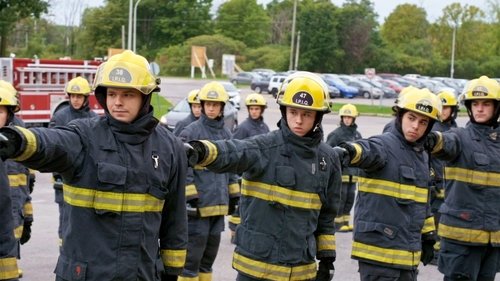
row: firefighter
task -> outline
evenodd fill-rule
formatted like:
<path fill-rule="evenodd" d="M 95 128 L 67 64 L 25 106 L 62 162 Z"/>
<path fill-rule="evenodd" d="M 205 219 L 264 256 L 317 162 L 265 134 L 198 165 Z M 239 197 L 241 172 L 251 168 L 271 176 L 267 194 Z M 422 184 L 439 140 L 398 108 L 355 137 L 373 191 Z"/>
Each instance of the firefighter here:
<path fill-rule="evenodd" d="M 431 210 L 434 215 L 434 220 L 437 230 L 439 221 L 439 213 L 438 211 L 444 200 L 443 171 L 444 171 L 445 161 L 440 160 L 435 157 L 431 157 L 431 202 Z M 443 107 L 439 122 L 435 122 L 432 131 L 444 132 L 457 127 L 456 119 L 458 112 L 458 103 L 457 99 L 453 93 L 448 91 L 441 91 L 437 96 L 442 102 Z M 439 240 L 435 245 L 435 251 L 434 258 L 430 264 L 437 265 L 440 246 Z"/>
<path fill-rule="evenodd" d="M 423 144 L 434 123 L 439 117 L 442 106 L 441 101 L 427 89 L 413 89 L 398 100 L 398 104 L 392 108 L 396 114 L 394 125 L 388 133 L 349 143 L 344 143 L 334 149 L 344 153 L 343 163 L 363 169 L 364 175 L 359 177 L 358 195 L 355 207 L 352 253 L 352 258 L 358 260 L 361 281 L 376 280 L 390 280 L 411 281 L 416 280 L 417 267 L 421 260 L 425 266 L 432 260 L 435 241 L 435 226 L 429 203 L 429 160 Z"/>
<path fill-rule="evenodd" d="M 353 227 L 350 223 L 351 218 L 350 213 L 354 203 L 357 178 L 359 172 L 357 168 L 350 167 L 342 167 L 342 185 L 341 202 L 338 214 L 335 221 L 336 230 L 340 232 L 347 232 L 352 231 Z M 334 147 L 343 142 L 348 142 L 363 138 L 357 129 L 356 119 L 359 115 L 357 108 L 351 104 L 344 104 L 339 110 L 340 126 L 328 135 L 326 143 L 331 146 Z"/>
<path fill-rule="evenodd" d="M 240 205 L 241 223 L 236 230 L 236 247 L 233 257 L 233 267 L 238 271 L 237 280 L 269 280 L 276 281 L 299 280 L 313 280 L 324 281 L 333 279 L 335 255 L 334 219 L 340 199 L 341 173 L 340 161 L 337 154 L 322 142 L 323 136 L 321 125 L 323 115 L 329 112 L 328 88 L 318 76 L 305 72 L 296 72 L 284 81 L 277 98 L 282 117 L 278 124 L 279 130 L 242 140 L 211 141 L 203 140 L 190 142 L 193 148 L 187 150 L 190 164 L 196 163 L 216 172 L 242 173 L 242 185 Z M 320 260 L 318 270 L 314 258 Z"/>
<path fill-rule="evenodd" d="M 65 225 L 63 229 L 63 242 L 55 271 L 56 280 L 134 280 L 157 281 L 164 269 L 169 276 L 163 280 L 176 280 L 184 265 L 187 241 L 187 220 L 185 204 L 185 174 L 187 163 L 182 143 L 153 117 L 153 110 L 150 104 L 152 92 L 158 91 L 159 80 L 154 77 L 145 58 L 130 51 L 126 51 L 112 57 L 98 68 L 94 84 L 94 92 L 99 103 L 105 110 L 105 115 L 98 118 L 73 120 L 66 127 L 52 128 L 37 128 L 3 127 L 0 131 L 4 138 L 0 142 L 0 157 L 12 158 L 42 172 L 58 172 L 63 179 Z"/>
<path fill-rule="evenodd" d="M 485 76 L 471 80 L 465 90 L 465 105 L 470 121 L 465 128 L 459 128 L 444 132 L 432 132 L 428 137 L 426 145 L 434 157 L 447 161 L 444 172 L 445 199 L 440 208 L 439 235 L 441 239 L 441 246 L 438 264 L 439 271 L 445 275 L 444 280 L 472 280 L 493 281 L 500 264 L 500 129 L 498 125 L 498 118 L 500 114 L 500 85 L 496 81 Z"/>
<path fill-rule="evenodd" d="M 49 123 L 50 128 L 58 126 L 66 126 L 71 121 L 75 119 L 97 117 L 96 113 L 89 108 L 89 95 L 91 91 L 89 83 L 85 78 L 79 76 L 70 80 L 65 87 L 65 91 L 68 96 L 69 101 L 69 105 L 55 112 Z M 64 209 L 63 206 L 64 202 L 63 197 L 63 182 L 61 176 L 57 173 L 53 173 L 53 186 L 55 193 L 55 201 L 58 205 L 59 209 L 59 219 L 58 234 L 60 245 L 62 244 L 62 226 L 64 225 L 63 218 L 63 213 Z"/>
<path fill-rule="evenodd" d="M 190 114 L 185 118 L 177 122 L 174 131 L 173 130 L 174 135 L 179 136 L 179 135 L 183 130 L 186 126 L 199 119 L 199 118 L 201 114 L 201 105 L 198 96 L 199 89 L 191 90 L 188 94 L 187 100 L 190 107 Z"/>
<path fill-rule="evenodd" d="M 201 167 L 189 168 L 186 189 L 186 196 L 188 211 L 188 233 L 189 239 L 186 263 L 184 270 L 178 280 L 201 281 L 212 281 L 212 267 L 219 249 L 221 233 L 224 229 L 224 216 L 233 212 L 239 196 L 239 188 L 237 176 L 229 173 L 217 174 Z M 202 87 L 198 94 L 202 109 L 202 114 L 199 119 L 186 127 L 179 136 L 184 142 L 199 139 L 208 139 L 215 140 L 231 138 L 231 132 L 224 125 L 224 106 L 229 101 L 229 97 L 223 86 L 218 82 L 209 82 Z"/>
<path fill-rule="evenodd" d="M 20 259 L 20 244 L 24 244 L 31 238 L 31 227 L 33 220 L 33 211 L 28 184 L 29 174 L 30 174 L 28 169 L 22 165 L 11 160 L 5 160 L 4 165 L 8 175 L 9 185 L 11 187 L 12 209 L 12 215 L 14 219 L 14 235 L 17 242 L 15 246 L 12 250 L 16 253 L 17 259 Z M 14 120 L 14 113 L 19 109 L 16 97 L 8 89 L 0 87 L 0 128 L 12 123 Z M 19 268 L 19 277 L 22 277 L 22 272 Z"/>
<path fill-rule="evenodd" d="M 0 160 L 0 242 L 0 280 L 17 280 L 19 275 L 16 256 L 17 242 L 14 235 L 14 219 L 12 215 L 12 207 L 11 190 L 9 186 L 8 176 L 6 172 L 3 160 Z"/>
<path fill-rule="evenodd" d="M 256 93 L 251 93 L 246 97 L 245 102 L 249 114 L 248 118 L 239 125 L 236 129 L 233 134 L 233 139 L 243 139 L 251 137 L 256 135 L 268 133 L 270 130 L 266 123 L 264 123 L 263 116 L 264 111 L 267 107 L 267 102 L 264 97 L 260 94 Z M 237 206 L 234 213 L 230 217 L 228 223 L 231 233 L 231 243 L 235 244 L 235 231 L 240 222 L 239 207 Z M 240 179 L 241 182 L 241 176 Z"/>

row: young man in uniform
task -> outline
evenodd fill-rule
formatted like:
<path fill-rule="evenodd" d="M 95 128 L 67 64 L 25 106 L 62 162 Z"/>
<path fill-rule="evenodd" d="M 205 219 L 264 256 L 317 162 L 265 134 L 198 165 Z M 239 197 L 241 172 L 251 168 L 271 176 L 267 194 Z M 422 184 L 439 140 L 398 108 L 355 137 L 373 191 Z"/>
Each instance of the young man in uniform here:
<path fill-rule="evenodd" d="M 72 120 L 83 118 L 90 118 L 98 116 L 95 112 L 90 109 L 89 104 L 89 95 L 91 91 L 89 83 L 85 78 L 79 76 L 70 80 L 66 86 L 65 91 L 69 99 L 69 105 L 55 112 L 49 123 L 49 128 L 60 126 L 65 126 Z M 62 243 L 62 226 L 64 225 L 63 218 L 64 217 L 63 213 L 64 209 L 63 206 L 64 202 L 63 197 L 63 182 L 61 176 L 55 172 L 53 176 L 55 196 L 55 201 L 58 205 L 59 209 L 59 219 L 58 234 L 60 241 L 60 246 Z"/>
<path fill-rule="evenodd" d="M 340 199 L 341 169 L 338 155 L 322 141 L 323 137 L 321 126 L 323 115 L 329 112 L 328 88 L 321 78 L 311 73 L 297 72 L 284 81 L 277 98 L 282 115 L 279 125 L 280 129 L 269 133 L 242 140 L 211 141 L 203 140 L 190 142 L 193 148 L 187 150 L 190 164 L 196 163 L 215 172 L 225 172 L 242 173 L 242 180 L 240 205 L 241 223 L 236 230 L 236 247 L 233 257 L 233 266 L 238 272 L 237 281 L 256 280 L 310 280 L 327 281 L 333 278 L 335 255 L 334 219 Z M 316 264 L 316 259 L 320 260 L 318 270 Z"/>
<path fill-rule="evenodd" d="M 224 229 L 224 216 L 233 212 L 239 197 L 239 189 L 237 176 L 229 173 L 217 174 L 202 167 L 193 167 L 188 170 L 186 193 L 187 204 L 189 209 L 188 214 L 188 229 L 189 237 L 188 250 L 185 268 L 178 280 L 185 281 L 212 281 L 212 267 L 219 249 L 221 233 Z M 229 97 L 223 86 L 218 82 L 209 82 L 202 87 L 198 94 L 202 109 L 202 114 L 199 119 L 186 127 L 178 136 L 185 142 L 198 139 L 218 140 L 231 138 L 231 133 L 224 125 L 224 106 L 229 101 Z"/>
<path fill-rule="evenodd" d="M 190 114 L 185 118 L 177 122 L 174 130 L 173 131 L 174 135 L 179 136 L 179 135 L 184 129 L 186 127 L 190 124 L 197 120 L 198 120 L 201 115 L 202 110 L 201 109 L 201 105 L 198 96 L 199 89 L 191 90 L 188 94 L 187 100 L 190 107 Z"/>
<path fill-rule="evenodd" d="M 348 143 L 344 143 L 333 149 L 344 153 L 343 163 L 363 169 L 364 175 L 359 177 L 358 195 L 355 208 L 352 253 L 352 258 L 358 260 L 361 281 L 384 280 L 413 281 L 417 279 L 417 268 L 420 261 L 425 265 L 433 259 L 433 246 L 435 242 L 435 226 L 429 203 L 429 160 L 423 144 L 434 123 L 439 117 L 442 108 L 441 101 L 427 89 L 413 89 L 398 99 L 397 105 L 393 107 L 396 115 L 394 124 L 387 133 Z"/>
<path fill-rule="evenodd" d="M 351 218 L 350 213 L 354 203 L 357 178 L 359 171 L 357 168 L 350 167 L 342 167 L 342 184 L 341 203 L 337 217 L 335 219 L 336 230 L 340 232 L 347 232 L 352 231 L 353 227 L 349 224 Z M 334 147 L 344 142 L 354 141 L 363 138 L 357 129 L 356 118 L 359 114 L 356 107 L 351 104 L 345 104 L 339 110 L 340 126 L 333 131 L 328 135 L 326 143 L 331 146 Z"/>
<path fill-rule="evenodd" d="M 185 204 L 185 173 L 187 166 L 183 145 L 171 132 L 158 124 L 158 120 L 154 118 L 150 102 L 152 93 L 159 90 L 158 81 L 153 75 L 145 58 L 128 51 L 115 55 L 99 66 L 94 83 L 95 94 L 98 101 L 105 110 L 105 115 L 99 118 L 75 119 L 65 127 L 24 129 L 19 127 L 5 127 L 1 129 L 0 154 L 1 158 L 14 158 L 29 167 L 45 172 L 58 172 L 63 179 L 65 225 L 63 229 L 63 242 L 55 271 L 57 281 L 76 280 L 98 281 L 105 280 L 135 280 L 156 281 L 165 269 L 167 275 L 163 280 L 176 280 L 176 276 L 182 271 L 186 254 L 187 236 L 187 220 Z"/>
<path fill-rule="evenodd" d="M 471 80 L 465 90 L 465 104 L 470 121 L 465 128 L 459 128 L 444 132 L 433 132 L 429 135 L 426 145 L 434 157 L 447 161 L 444 172 L 445 192 L 444 202 L 440 208 L 439 235 L 441 239 L 441 246 L 438 264 L 439 271 L 445 275 L 444 280 L 470 280 L 493 281 L 499 268 L 500 262 L 500 131 L 498 120 L 500 113 L 500 86 L 498 82 L 485 76 Z"/>

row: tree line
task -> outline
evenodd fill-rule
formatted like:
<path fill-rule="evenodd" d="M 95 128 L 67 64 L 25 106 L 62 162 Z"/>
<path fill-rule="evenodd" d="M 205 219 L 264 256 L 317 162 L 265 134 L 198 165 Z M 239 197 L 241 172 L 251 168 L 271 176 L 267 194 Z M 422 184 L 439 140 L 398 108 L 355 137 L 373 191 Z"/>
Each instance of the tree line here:
<path fill-rule="evenodd" d="M 433 76 L 450 76 L 453 34 L 455 30 L 455 52 L 454 77 L 473 78 L 482 75 L 500 78 L 500 0 L 487 0 L 487 12 L 476 6 L 453 3 L 443 9 L 440 17 L 433 22 L 428 20 L 426 11 L 421 7 L 411 4 L 399 4 L 380 25 L 371 0 L 349 0 L 339 7 L 327 0 L 301 0 L 297 2 L 296 27 L 296 36 L 300 30 L 300 45 L 297 69 L 325 73 L 362 73 L 366 67 L 374 67 L 379 72 L 404 73 L 418 73 Z M 234 54 L 238 65 L 243 69 L 270 68 L 277 70 L 288 70 L 289 66 L 293 8 L 294 0 L 274 0 L 266 5 L 259 5 L 256 0 L 227 0 L 212 14 L 212 0 L 143 0 L 137 10 L 137 53 L 159 63 L 163 75 L 188 75 L 190 70 L 191 45 L 207 46 L 207 57 L 214 59 L 216 73 L 220 73 L 222 54 Z M 3 56 L 13 52 L 19 57 L 34 57 L 54 58 L 66 56 L 89 59 L 106 56 L 108 48 L 121 48 L 123 43 L 122 30 L 127 31 L 129 0 L 106 0 L 104 6 L 85 9 L 79 26 L 58 25 L 39 17 L 48 10 L 49 1 L 33 0 L 28 1 L 10 0 L 25 3 L 17 6 L 20 10 L 14 13 L 15 5 L 0 6 L 0 15 L 6 15 L 0 23 L 1 38 L 0 51 Z"/>

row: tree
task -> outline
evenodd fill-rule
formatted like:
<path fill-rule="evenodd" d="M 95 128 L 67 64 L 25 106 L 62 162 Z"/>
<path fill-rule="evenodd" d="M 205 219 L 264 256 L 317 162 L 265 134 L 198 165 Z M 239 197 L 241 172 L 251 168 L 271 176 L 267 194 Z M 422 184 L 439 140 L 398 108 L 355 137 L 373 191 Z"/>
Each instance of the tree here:
<path fill-rule="evenodd" d="M 218 10 L 218 15 L 216 19 L 216 33 L 244 42 L 248 47 L 256 47 L 264 45 L 269 41 L 270 23 L 270 19 L 262 6 L 257 4 L 257 0 L 230 0 L 220 6 Z"/>
<path fill-rule="evenodd" d="M 2 0 L 0 3 L 0 18 L 2 19 L 0 22 L 0 56 L 6 56 L 7 50 L 7 39 L 12 27 L 14 26 L 17 20 L 22 19 L 28 17 L 32 17 L 39 18 L 42 13 L 46 13 L 49 6 L 48 1 L 36 0 L 26 0 L 22 1 L 16 0 Z"/>
<path fill-rule="evenodd" d="M 381 38 L 387 43 L 389 47 L 397 49 L 415 40 L 424 40 L 428 38 L 428 32 L 429 24 L 426 18 L 426 13 L 424 9 L 412 4 L 403 4 L 397 6 L 393 12 L 388 16 L 381 29 Z"/>
<path fill-rule="evenodd" d="M 274 0 L 267 5 L 267 11 L 269 16 L 271 20 L 271 34 L 270 43 L 273 44 L 282 44 L 280 45 L 290 44 L 290 40 L 292 24 L 293 1 L 287 0 L 282 1 Z"/>
<path fill-rule="evenodd" d="M 348 0 L 339 10 L 338 8 L 337 16 L 339 24 L 339 30 L 341 46 L 345 55 L 341 62 L 344 72 L 351 73 L 362 70 L 367 66 L 363 63 L 368 59 L 369 46 L 373 44 L 372 40 L 375 28 L 377 27 L 376 17 L 377 17 L 373 7 L 373 3 L 369 0 L 360 0 L 359 2 L 355 0 Z"/>
<path fill-rule="evenodd" d="M 331 72 L 339 69 L 337 62 L 339 58 L 343 56 L 343 52 L 339 45 L 339 38 L 337 32 L 338 23 L 335 17 L 337 7 L 327 0 L 304 0 L 300 5 L 298 15 L 298 26 L 297 30 L 301 32 L 299 68 L 305 70 L 316 72 Z"/>

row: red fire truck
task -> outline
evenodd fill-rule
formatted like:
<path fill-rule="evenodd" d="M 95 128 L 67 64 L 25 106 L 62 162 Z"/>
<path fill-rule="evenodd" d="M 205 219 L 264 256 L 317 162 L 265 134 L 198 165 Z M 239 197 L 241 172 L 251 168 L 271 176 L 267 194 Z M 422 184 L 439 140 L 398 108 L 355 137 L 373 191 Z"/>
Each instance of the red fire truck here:
<path fill-rule="evenodd" d="M 68 98 L 64 91 L 66 83 L 75 77 L 81 76 L 87 79 L 92 86 L 97 67 L 103 62 L 99 60 L 93 60 L 95 61 L 63 59 L 58 60 L 46 59 L 10 58 L 0 58 L 0 79 L 10 82 L 18 90 L 21 109 L 17 114 L 26 124 L 27 127 L 38 126 L 47 126 L 52 116 L 56 111 L 64 106 L 68 106 Z M 92 92 L 89 99 L 91 109 L 100 114 L 104 114 L 103 110 L 96 101 L 95 97 Z"/>

